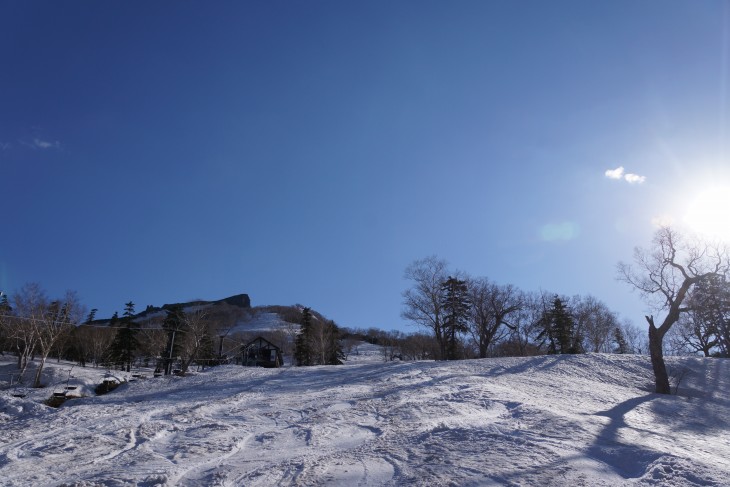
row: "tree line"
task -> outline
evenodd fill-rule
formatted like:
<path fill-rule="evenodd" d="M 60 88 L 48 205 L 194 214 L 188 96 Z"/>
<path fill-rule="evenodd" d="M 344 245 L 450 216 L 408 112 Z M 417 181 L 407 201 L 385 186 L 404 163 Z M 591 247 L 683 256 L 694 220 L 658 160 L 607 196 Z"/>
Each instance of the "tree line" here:
<path fill-rule="evenodd" d="M 622 320 L 600 300 L 590 295 L 569 297 L 547 292 L 528 292 L 509 284 L 499 284 L 483 277 L 472 277 L 466 273 L 450 270 L 446 261 L 434 255 L 415 261 L 405 269 L 405 278 L 411 282 L 411 287 L 403 292 L 403 304 L 402 317 L 428 331 L 436 345 L 433 358 L 443 360 L 505 356 L 516 356 L 594 352 L 639 353 L 645 351 L 645 343 L 638 329 L 626 320 Z"/>
<path fill-rule="evenodd" d="M 387 332 L 373 328 L 369 330 L 342 330 L 332 321 L 304 306 L 268 307 L 265 311 L 278 313 L 288 326 L 268 337 L 283 345 L 284 353 L 292 356 L 296 365 L 340 364 L 349 353 L 357 353 L 356 339 L 381 345 L 385 360 L 453 359 L 594 352 L 623 353 L 650 353 L 658 393 L 669 393 L 669 381 L 664 359 L 665 353 L 730 357 L 730 253 L 727 246 L 687 237 L 668 227 L 657 230 L 649 249 L 636 248 L 632 264 L 618 263 L 618 278 L 636 289 L 655 313 L 646 316 L 648 335 L 608 308 L 605 303 L 592 296 L 568 296 L 545 292 L 532 292 L 452 270 L 445 261 L 434 256 L 414 261 L 404 272 L 412 286 L 403 292 L 403 317 L 424 329 L 424 333 Z M 135 314 L 134 303 L 128 301 L 120 318 L 116 312 L 110 320 L 95 320 L 95 308 L 87 314 L 75 292 L 69 291 L 59 298 L 50 299 L 38 283 L 26 284 L 11 297 L 0 295 L 0 351 L 12 351 L 21 377 L 25 375 L 30 360 L 37 360 L 32 385 L 40 387 L 42 370 L 49 357 L 129 370 L 136 365 L 151 366 L 161 373 L 171 374 L 174 366 L 182 374 L 193 364 L 213 364 L 221 362 L 231 349 L 236 354 L 244 336 L 230 336 L 233 327 L 249 310 L 227 304 L 214 306 L 166 307 L 153 313 Z"/>
<path fill-rule="evenodd" d="M 646 335 L 628 321 L 622 320 L 601 301 L 592 296 L 565 296 L 543 292 L 525 292 L 511 285 L 500 285 L 483 278 L 474 278 L 465 273 L 449 271 L 447 262 L 434 256 L 414 261 L 404 272 L 412 287 L 403 292 L 403 317 L 427 330 L 434 342 L 433 358 L 444 360 L 487 356 L 581 353 L 586 352 L 649 353 L 654 374 L 656 392 L 670 394 L 669 379 L 664 354 L 701 354 L 707 357 L 730 357 L 730 250 L 727 244 L 705 240 L 693 235 L 684 235 L 670 227 L 661 227 L 656 232 L 649 248 L 636 247 L 632 264 L 619 263 L 617 278 L 637 290 L 654 313 L 645 317 L 649 331 Z"/>
<path fill-rule="evenodd" d="M 149 315 L 136 314 L 134 302 L 126 302 L 121 318 L 116 312 L 110 320 L 95 320 L 96 308 L 87 313 L 74 292 L 67 292 L 61 299 L 50 299 L 39 283 L 28 283 L 15 293 L 10 300 L 7 295 L 0 296 L 0 351 L 10 351 L 16 356 L 19 379 L 23 380 L 31 360 L 37 363 L 32 382 L 33 387 L 42 387 L 41 379 L 44 366 L 49 357 L 77 362 L 81 365 L 102 366 L 130 372 L 134 366 L 155 367 L 155 372 L 170 374 L 175 370 L 184 375 L 192 364 L 207 365 L 218 364 L 231 349 L 237 354 L 241 337 L 229 337 L 230 330 L 246 311 L 236 306 L 219 304 L 211 308 L 200 306 L 185 310 L 179 305 L 172 306 L 160 312 Z"/>
<path fill-rule="evenodd" d="M 136 367 L 154 368 L 156 374 L 185 374 L 192 365 L 212 365 L 237 360 L 241 347 L 255 337 L 249 333 L 232 331 L 237 322 L 250 320 L 256 313 L 275 313 L 287 324 L 284 329 L 257 333 L 273 343 L 279 344 L 284 354 L 292 357 L 292 363 L 300 366 L 341 364 L 345 357 L 342 347 L 342 334 L 338 324 L 310 308 L 299 305 L 289 306 L 268 306 L 254 309 L 220 303 L 210 306 L 169 305 L 160 309 L 148 306 L 144 313 L 136 313 L 134 302 L 126 302 L 121 317 L 117 311 L 107 320 L 96 319 L 97 308 L 87 312 L 74 292 L 67 292 L 61 299 L 50 299 L 39 283 L 29 283 L 17 290 L 10 298 L 4 294 L 0 296 L 0 353 L 9 351 L 17 357 L 17 380 L 24 381 L 31 362 L 37 363 L 32 380 L 33 387 L 40 387 L 44 365 L 49 357 L 77 362 L 81 366 L 105 367 L 129 372 Z"/>

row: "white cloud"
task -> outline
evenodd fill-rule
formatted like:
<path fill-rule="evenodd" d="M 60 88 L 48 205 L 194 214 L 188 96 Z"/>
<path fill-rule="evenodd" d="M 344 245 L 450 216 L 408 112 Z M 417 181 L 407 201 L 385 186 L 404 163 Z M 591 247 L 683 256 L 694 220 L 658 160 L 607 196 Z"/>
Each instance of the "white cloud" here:
<path fill-rule="evenodd" d="M 33 146 L 43 149 L 55 148 L 59 148 L 61 144 L 57 141 L 53 142 L 46 141 L 36 138 L 33 141 Z"/>
<path fill-rule="evenodd" d="M 2 150 L 3 151 L 11 148 L 11 144 L 9 143 L 4 142 L 0 142 L 0 150 Z"/>
<path fill-rule="evenodd" d="M 610 179 L 619 180 L 623 179 L 630 184 L 639 184 L 644 183 L 647 177 L 632 173 L 625 173 L 625 169 L 622 165 L 617 168 L 615 169 L 610 169 L 605 171 L 605 177 Z"/>
<path fill-rule="evenodd" d="M 623 176 L 624 172 L 624 168 L 625 167 L 621 166 L 617 168 L 605 171 L 605 176 L 610 179 L 621 179 Z"/>
<path fill-rule="evenodd" d="M 624 177 L 625 180 L 631 184 L 640 184 L 646 181 L 646 177 L 631 173 L 627 173 Z"/>

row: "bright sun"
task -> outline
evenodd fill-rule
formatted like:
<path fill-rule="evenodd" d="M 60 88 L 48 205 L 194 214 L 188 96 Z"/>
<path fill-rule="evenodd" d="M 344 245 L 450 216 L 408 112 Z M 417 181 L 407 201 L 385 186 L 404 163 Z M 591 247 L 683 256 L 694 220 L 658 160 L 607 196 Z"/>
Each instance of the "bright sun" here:
<path fill-rule="evenodd" d="M 726 242 L 730 243 L 730 186 L 724 187 L 715 187 L 709 188 L 701 192 L 691 201 L 689 206 L 685 215 L 685 222 L 692 230 L 705 237 L 722 239 Z"/>

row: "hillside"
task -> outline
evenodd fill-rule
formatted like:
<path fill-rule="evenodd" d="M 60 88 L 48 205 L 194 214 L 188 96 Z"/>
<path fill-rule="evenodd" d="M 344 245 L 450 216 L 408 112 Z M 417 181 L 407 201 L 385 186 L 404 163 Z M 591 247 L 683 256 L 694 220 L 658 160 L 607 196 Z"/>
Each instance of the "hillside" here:
<path fill-rule="evenodd" d="M 165 304 L 160 307 L 149 305 L 143 310 L 133 315 L 132 320 L 138 323 L 142 323 L 157 319 L 163 319 L 171 309 L 179 308 L 185 312 L 190 312 L 202 309 L 206 309 L 209 313 L 218 310 L 224 309 L 230 313 L 234 311 L 236 319 L 249 314 L 250 314 L 251 306 L 250 299 L 247 294 L 239 294 L 213 301 L 200 300 L 200 299 L 184 302 Z M 113 319 L 111 318 L 95 319 L 90 324 L 99 325 L 109 325 Z"/>
<path fill-rule="evenodd" d="M 169 310 L 179 308 L 186 313 L 191 313 L 204 310 L 212 327 L 223 329 L 230 335 L 238 333 L 245 333 L 288 332 L 299 317 L 301 309 L 296 306 L 262 306 L 252 307 L 248 294 L 240 294 L 213 301 L 196 300 L 171 304 L 166 304 L 161 307 L 149 306 L 144 310 L 134 315 L 132 319 L 138 324 L 148 327 L 160 327 Z M 111 324 L 111 319 L 96 319 L 91 324 L 99 326 L 107 326 Z M 312 312 L 318 317 L 323 316 L 317 312 Z"/>
<path fill-rule="evenodd" d="M 541 485 L 545 486 L 656 485 L 726 485 L 729 474 L 730 362 L 718 359 L 670 358 L 670 366 L 682 376 L 678 397 L 650 394 L 651 374 L 648 357 L 592 354 L 580 356 L 552 356 L 445 362 L 394 363 L 363 362 L 339 367 L 261 369 L 221 366 L 191 376 L 138 380 L 104 396 L 71 400 L 57 410 L 40 405 L 30 396 L 20 399 L 0 391 L 0 485 L 148 486 L 199 485 L 237 486 L 306 485 Z M 74 368 L 72 374 L 79 384 L 93 383 L 103 371 Z M 59 381 L 67 377 L 68 366 L 53 364 Z"/>

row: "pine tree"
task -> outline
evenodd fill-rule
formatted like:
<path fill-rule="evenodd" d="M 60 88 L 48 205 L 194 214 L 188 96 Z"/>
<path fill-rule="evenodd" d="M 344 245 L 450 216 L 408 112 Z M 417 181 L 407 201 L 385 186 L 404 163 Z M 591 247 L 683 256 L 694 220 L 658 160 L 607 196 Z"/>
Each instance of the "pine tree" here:
<path fill-rule="evenodd" d="M 127 303 L 125 303 L 125 310 L 123 314 L 123 318 L 129 320 L 127 321 L 131 321 L 134 316 L 135 312 L 134 307 L 135 309 L 135 304 L 131 301 Z"/>
<path fill-rule="evenodd" d="M 312 318 L 311 309 L 307 307 L 304 307 L 301 315 L 300 330 L 296 337 L 295 342 L 294 355 L 295 361 L 298 366 L 306 366 L 313 365 L 311 338 Z"/>
<path fill-rule="evenodd" d="M 341 344 L 340 337 L 340 332 L 339 328 L 333 320 L 328 320 L 325 325 L 327 328 L 327 347 L 325 357 L 325 365 L 341 365 L 345 357 Z"/>
<path fill-rule="evenodd" d="M 465 281 L 449 276 L 447 280 L 442 283 L 441 289 L 442 293 L 441 298 L 444 315 L 443 324 L 443 332 L 444 348 L 446 352 L 446 356 L 441 358 L 448 360 L 459 359 L 459 334 L 464 333 L 468 331 L 468 319 L 470 308 L 470 301 L 468 295 L 468 288 Z"/>
<path fill-rule="evenodd" d="M 135 353 L 139 346 L 139 343 L 136 336 L 137 332 L 136 324 L 133 320 L 134 314 L 134 303 L 130 302 L 125 304 L 125 311 L 121 320 L 118 318 L 118 314 L 115 312 L 111 320 L 112 326 L 120 325 L 110 348 L 110 359 L 114 364 L 119 365 L 122 370 L 131 371 L 131 367 L 135 357 Z"/>
<path fill-rule="evenodd" d="M 6 293 L 5 295 L 4 293 L 0 295 L 0 315 L 4 315 L 2 316 L 8 315 L 12 312 L 12 308 L 10 305 Z"/>
<path fill-rule="evenodd" d="M 543 320 L 544 331 L 537 338 L 546 337 L 549 339 L 548 354 L 565 354 L 580 353 L 580 347 L 575 343 L 581 341 L 574 338 L 574 320 L 563 301 L 556 295 L 551 308 L 544 313 Z"/>
<path fill-rule="evenodd" d="M 90 311 L 85 322 L 85 324 L 90 324 L 94 321 L 95 317 L 96 314 L 98 310 L 95 308 Z"/>

